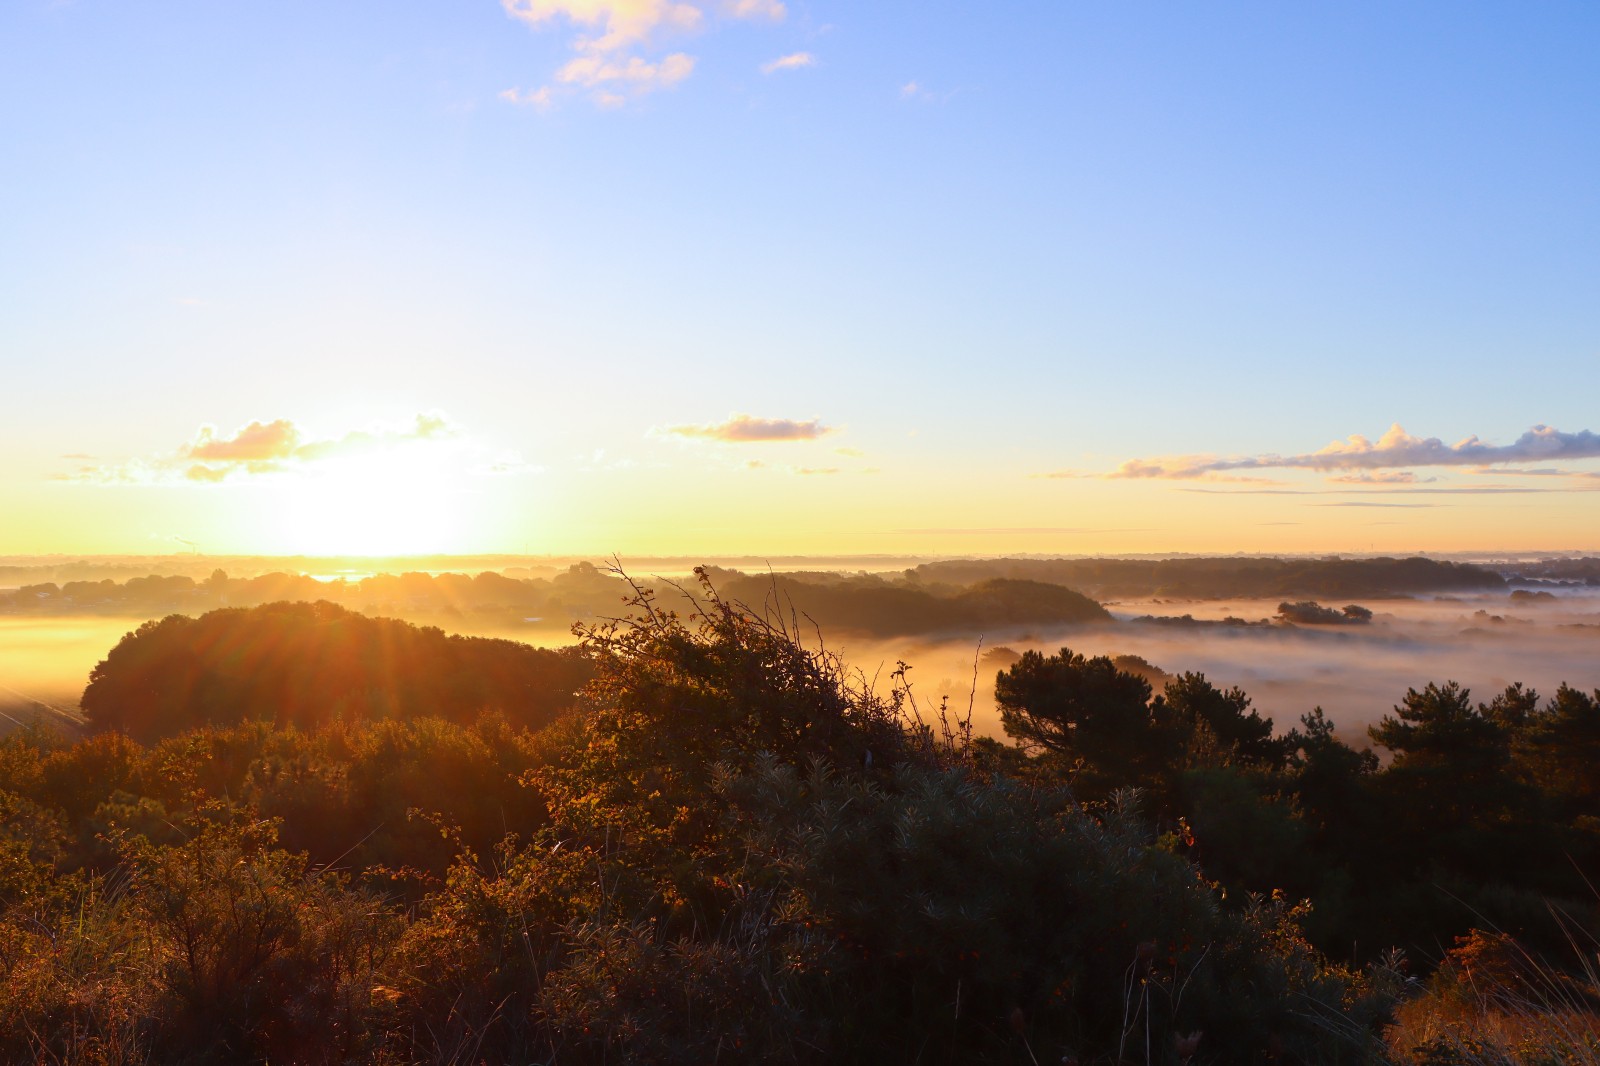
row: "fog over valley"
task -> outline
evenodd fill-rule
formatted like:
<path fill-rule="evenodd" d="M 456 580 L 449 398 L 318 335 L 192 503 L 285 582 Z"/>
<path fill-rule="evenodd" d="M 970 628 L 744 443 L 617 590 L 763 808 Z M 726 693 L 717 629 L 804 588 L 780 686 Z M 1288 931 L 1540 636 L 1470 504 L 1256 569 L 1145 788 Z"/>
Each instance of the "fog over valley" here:
<path fill-rule="evenodd" d="M 761 574 L 728 566 L 707 568 L 706 580 L 723 595 L 796 624 L 803 639 L 838 653 L 864 681 L 883 688 L 902 661 L 915 698 L 929 713 L 941 702 L 971 718 L 979 735 L 1003 736 L 994 700 L 995 673 L 1029 650 L 1138 658 L 1158 693 L 1169 676 L 1195 671 L 1220 687 L 1240 686 L 1280 732 L 1320 705 L 1347 743 L 1366 745 L 1366 731 L 1412 688 L 1455 679 L 1484 700 L 1516 682 L 1550 695 L 1563 681 L 1581 689 L 1600 688 L 1600 594 L 1594 560 L 1552 558 L 1479 565 L 1419 559 L 934 560 L 802 559 L 805 569 Z M 237 578 L 204 560 L 178 557 L 164 560 L 11 560 L 0 602 L 0 727 L 7 730 L 36 717 L 70 727 L 90 672 L 125 635 L 148 619 L 284 600 L 331 600 L 369 615 L 395 617 L 457 633 L 554 648 L 575 643 L 572 627 L 624 614 L 630 587 L 619 575 L 587 561 L 430 560 L 434 569 L 381 574 L 382 561 L 232 559 Z M 671 609 L 693 610 L 698 589 L 689 560 L 647 560 L 652 571 L 631 576 Z M 501 568 L 475 571 L 472 564 L 493 561 Z M 1208 595 L 1233 588 L 1248 595 Z"/>

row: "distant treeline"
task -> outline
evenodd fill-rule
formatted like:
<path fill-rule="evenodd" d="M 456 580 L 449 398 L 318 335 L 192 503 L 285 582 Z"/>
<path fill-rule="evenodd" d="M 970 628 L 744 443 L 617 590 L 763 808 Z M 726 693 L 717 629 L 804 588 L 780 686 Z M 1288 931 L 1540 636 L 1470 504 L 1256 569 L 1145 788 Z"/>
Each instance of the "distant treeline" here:
<path fill-rule="evenodd" d="M 1155 560 L 1111 559 L 1006 559 L 928 562 L 906 572 L 908 577 L 931 583 L 973 584 L 995 578 L 1019 579 L 1067 586 L 1098 598 L 1152 596 L 1191 599 L 1255 598 L 1389 598 L 1440 592 L 1496 591 L 1508 587 L 1505 577 L 1484 567 L 1417 557 L 1356 559 L 1190 558 Z"/>
<path fill-rule="evenodd" d="M 575 622 L 615 616 L 634 588 L 619 576 L 583 562 L 551 578 L 516 579 L 488 571 L 477 575 L 412 573 L 373 576 L 360 581 L 323 582 L 303 575 L 271 574 L 245 579 L 231 578 L 220 570 L 202 582 L 179 576 L 32 585 L 0 595 L 0 613 L 195 614 L 221 607 L 248 607 L 283 601 L 326 601 L 370 613 L 517 627 L 539 625 L 564 629 Z M 1006 625 L 1047 625 L 1107 621 L 1111 617 L 1098 603 L 1059 585 L 1006 579 L 987 580 L 968 587 L 928 587 L 897 578 L 804 574 L 753 577 L 734 571 L 715 571 L 716 583 L 729 595 L 758 605 L 771 597 L 773 605 L 835 631 L 895 635 Z M 657 583 L 663 595 L 677 596 L 679 590 Z"/>
<path fill-rule="evenodd" d="M 320 581 L 304 574 L 276 573 L 236 579 L 219 569 L 203 581 L 184 576 L 145 576 L 118 582 L 109 579 L 26 585 L 8 593 L 0 591 L 0 613 L 135 613 L 198 612 L 220 607 L 247 607 L 282 601 L 333 601 L 355 609 L 400 614 L 461 614 L 474 612 L 517 617 L 544 617 L 565 627 L 577 618 L 616 613 L 629 589 L 623 581 L 585 562 L 551 578 L 516 579 L 492 571 L 476 574 L 407 572 L 399 575 L 380 574 L 357 581 Z"/>
<path fill-rule="evenodd" d="M 1037 585 L 1059 586 L 1094 598 L 1152 596 L 1179 598 L 1378 599 L 1434 593 L 1497 591 L 1510 588 L 1506 578 L 1486 567 L 1426 559 L 1213 559 L 1149 560 L 1107 559 L 1001 559 L 934 562 L 892 574 L 807 571 L 762 575 L 711 567 L 712 578 L 738 598 L 760 603 L 776 588 L 779 599 L 824 625 L 880 633 L 921 633 L 954 626 L 1091 620 L 1097 613 L 1086 600 L 1054 594 Z M 357 610 L 403 616 L 474 616 L 501 624 L 544 624 L 563 628 L 575 621 L 612 616 L 632 589 L 615 574 L 585 562 L 548 577 L 519 577 L 488 570 L 477 574 L 412 572 L 347 581 L 320 581 L 299 573 L 273 573 L 238 579 L 219 569 L 204 579 L 170 576 L 32 583 L 0 594 L 0 614 L 67 613 L 152 614 L 250 606 L 286 600 L 329 600 Z M 1557 560 L 1528 565 L 1516 584 L 1600 582 L 1600 560 Z"/>

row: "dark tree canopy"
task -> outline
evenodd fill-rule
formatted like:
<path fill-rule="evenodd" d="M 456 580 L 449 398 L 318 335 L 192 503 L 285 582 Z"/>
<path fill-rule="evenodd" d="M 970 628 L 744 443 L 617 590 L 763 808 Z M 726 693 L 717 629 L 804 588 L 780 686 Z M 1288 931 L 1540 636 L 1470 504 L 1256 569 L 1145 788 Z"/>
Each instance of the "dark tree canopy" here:
<path fill-rule="evenodd" d="M 545 650 L 510 641 L 458 636 L 392 619 L 370 618 L 324 602 L 271 604 L 255 608 L 214 610 L 198 618 L 175 615 L 146 623 L 126 636 L 94 670 L 80 704 L 93 727 L 151 740 L 205 724 L 224 725 L 253 719 L 309 727 L 340 719 L 412 718 L 427 715 L 468 722 L 485 709 L 499 711 L 517 725 L 544 725 L 573 702 L 574 694 L 591 675 L 590 665 L 577 649 Z"/>

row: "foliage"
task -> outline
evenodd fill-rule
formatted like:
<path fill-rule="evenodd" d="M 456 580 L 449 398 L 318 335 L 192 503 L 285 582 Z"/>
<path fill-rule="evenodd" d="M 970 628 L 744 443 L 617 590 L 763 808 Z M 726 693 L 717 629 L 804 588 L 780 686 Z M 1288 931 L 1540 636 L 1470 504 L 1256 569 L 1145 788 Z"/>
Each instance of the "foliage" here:
<path fill-rule="evenodd" d="M 143 680 L 161 699 L 118 705 L 102 687 L 101 719 L 144 723 L 71 742 L 35 730 L 0 739 L 0 1061 L 24 1063 L 999 1062 L 1379 1062 L 1383 1026 L 1403 994 L 1387 1055 L 1410 1062 L 1578 1062 L 1593 1049 L 1554 1037 L 1590 1024 L 1596 998 L 1584 967 L 1552 966 L 1600 860 L 1591 758 L 1600 745 L 1600 698 L 1563 687 L 1550 701 L 1515 685 L 1483 704 L 1450 683 L 1412 691 L 1372 732 L 1391 759 L 1345 745 L 1319 710 L 1280 734 L 1242 692 L 1135 660 L 1008 654 L 996 684 L 1014 747 L 918 706 L 899 670 L 882 693 L 801 635 L 798 610 L 754 609 L 724 597 L 704 574 L 675 615 L 645 586 L 630 586 L 632 617 L 583 629 L 584 653 L 523 675 L 527 657 L 363 619 L 326 605 L 155 623 L 107 673 Z M 1397 943 L 1425 966 L 1427 946 L 1493 923 L 1511 933 L 1465 940 L 1426 985 L 1401 977 Z M 519 707 L 554 706 L 578 668 L 589 678 L 570 714 L 477 713 L 521 690 Z"/>
<path fill-rule="evenodd" d="M 567 706 L 590 673 L 580 652 L 542 650 L 509 641 L 456 636 L 392 619 L 367 618 L 331 603 L 273 603 L 258 608 L 216 610 L 195 619 L 177 614 L 146 623 L 125 637 L 93 671 L 80 705 L 95 729 L 121 731 L 146 742 L 200 726 L 259 721 L 309 728 L 335 721 L 438 716 L 468 722 L 483 710 L 497 709 L 522 726 L 543 726 Z"/>

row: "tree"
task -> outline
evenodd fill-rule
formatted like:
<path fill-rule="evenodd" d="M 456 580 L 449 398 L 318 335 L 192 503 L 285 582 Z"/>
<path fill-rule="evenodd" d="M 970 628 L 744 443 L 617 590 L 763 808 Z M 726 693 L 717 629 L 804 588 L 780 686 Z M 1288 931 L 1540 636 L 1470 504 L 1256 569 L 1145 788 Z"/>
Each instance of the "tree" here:
<path fill-rule="evenodd" d="M 1164 692 L 1165 703 L 1185 733 L 1191 765 L 1240 764 L 1267 769 L 1281 769 L 1288 753 L 1284 742 L 1273 738 L 1273 721 L 1252 709 L 1250 697 L 1237 686 L 1224 691 L 1215 687 L 1201 673 L 1187 672 L 1167 683 Z"/>
<path fill-rule="evenodd" d="M 1035 651 L 1027 651 L 1013 666 L 997 674 L 995 695 L 1004 730 L 1026 746 L 1038 747 L 1085 764 L 1091 788 L 1153 783 L 1169 760 L 1175 738 L 1163 704 L 1151 705 L 1151 686 L 1144 678 L 1119 670 L 1108 657 L 1087 658 L 1066 648 L 1048 658 Z"/>

